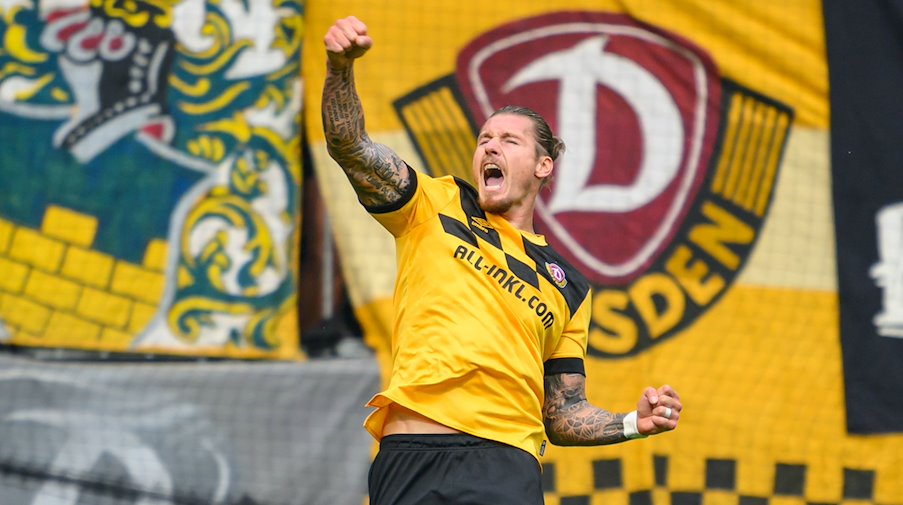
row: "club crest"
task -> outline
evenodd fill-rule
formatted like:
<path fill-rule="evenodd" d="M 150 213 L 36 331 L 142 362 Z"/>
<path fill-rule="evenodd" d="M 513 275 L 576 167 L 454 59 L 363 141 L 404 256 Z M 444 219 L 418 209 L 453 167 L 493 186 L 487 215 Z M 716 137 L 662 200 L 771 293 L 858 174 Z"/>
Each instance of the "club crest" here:
<path fill-rule="evenodd" d="M 553 279 L 555 284 L 560 288 L 564 288 L 567 284 L 565 272 L 559 265 L 552 263 L 547 262 L 545 265 L 547 271 Z"/>

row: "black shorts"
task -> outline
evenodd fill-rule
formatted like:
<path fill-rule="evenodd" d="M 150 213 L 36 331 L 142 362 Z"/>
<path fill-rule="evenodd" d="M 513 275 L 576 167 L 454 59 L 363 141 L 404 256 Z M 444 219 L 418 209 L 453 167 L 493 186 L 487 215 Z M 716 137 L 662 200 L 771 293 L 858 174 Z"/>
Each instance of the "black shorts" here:
<path fill-rule="evenodd" d="M 544 501 L 540 465 L 532 455 L 512 446 L 464 434 L 430 434 L 426 435 L 390 435 L 383 438 L 377 455 L 371 467 L 368 480 L 371 505 L 541 505 Z"/>

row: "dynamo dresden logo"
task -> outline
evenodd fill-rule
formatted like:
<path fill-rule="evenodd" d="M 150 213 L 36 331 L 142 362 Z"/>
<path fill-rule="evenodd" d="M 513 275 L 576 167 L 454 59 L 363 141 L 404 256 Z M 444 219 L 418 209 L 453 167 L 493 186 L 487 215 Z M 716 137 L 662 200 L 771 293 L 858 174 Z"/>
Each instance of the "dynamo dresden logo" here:
<path fill-rule="evenodd" d="M 745 262 L 766 216 L 794 112 L 784 105 L 722 77 L 706 51 L 682 37 L 620 15 L 595 12 L 563 12 L 516 21 L 478 36 L 459 52 L 456 73 L 426 85 L 394 104 L 427 167 L 435 176 L 450 174 L 468 179 L 473 143 L 468 141 L 492 111 L 509 104 L 525 105 L 540 112 L 567 144 L 567 151 L 556 163 L 556 178 L 537 203 L 537 229 L 567 261 L 584 273 L 594 288 L 589 353 L 596 356 L 630 356 L 688 327 L 728 289 Z M 433 110 L 461 111 L 442 120 Z"/>
<path fill-rule="evenodd" d="M 552 263 L 545 262 L 545 266 L 547 271 L 550 275 L 553 281 L 559 288 L 563 289 L 567 285 L 567 281 L 566 277 L 565 272 L 559 265 Z"/>

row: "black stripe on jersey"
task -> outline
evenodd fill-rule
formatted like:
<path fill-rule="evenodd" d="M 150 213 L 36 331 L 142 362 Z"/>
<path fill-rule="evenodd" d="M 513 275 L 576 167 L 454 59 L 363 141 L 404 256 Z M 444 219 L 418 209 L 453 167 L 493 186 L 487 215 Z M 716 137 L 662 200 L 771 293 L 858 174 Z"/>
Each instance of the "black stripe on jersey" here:
<path fill-rule="evenodd" d="M 475 226 L 471 220 L 470 227 L 471 231 L 478 236 L 483 239 L 497 248 L 501 249 L 501 240 L 499 235 L 497 231 L 490 228 L 485 231 Z"/>
<path fill-rule="evenodd" d="M 453 218 L 442 214 L 438 214 L 442 225 L 445 232 L 458 238 L 478 248 L 478 242 L 476 237 L 472 231 L 464 224 Z"/>
<path fill-rule="evenodd" d="M 528 265 L 522 262 L 509 254 L 505 253 L 506 261 L 510 272 L 523 281 L 537 289 L 539 289 L 539 283 L 536 271 Z"/>
<path fill-rule="evenodd" d="M 478 200 L 478 192 L 474 187 L 465 181 L 457 177 L 454 177 L 455 182 L 459 188 L 461 196 L 461 206 L 467 216 L 471 217 L 475 216 L 484 219 L 486 218 L 485 212 L 479 207 Z"/>
<path fill-rule="evenodd" d="M 366 211 L 372 214 L 380 214 L 392 212 L 398 210 L 412 199 L 416 191 L 418 184 L 416 172 L 415 170 L 405 163 L 408 170 L 410 183 L 402 194 L 399 200 L 385 205 L 371 206 L 363 205 Z"/>
<path fill-rule="evenodd" d="M 584 361 L 580 358 L 558 358 L 547 360 L 544 364 L 544 375 L 547 376 L 556 375 L 566 373 L 574 373 L 586 376 Z"/>
<path fill-rule="evenodd" d="M 477 190 L 465 181 L 456 177 L 454 179 L 459 188 L 462 209 L 467 217 L 468 224 L 472 232 L 487 242 L 499 249 L 502 249 L 500 236 L 497 231 L 493 229 L 483 230 L 473 224 L 475 217 L 486 221 L 486 213 L 479 207 Z"/>
<path fill-rule="evenodd" d="M 545 278 L 562 293 L 569 308 L 571 316 L 573 315 L 587 296 L 589 289 L 589 283 L 582 274 L 562 258 L 550 246 L 540 246 L 531 242 L 525 238 L 523 242 L 526 255 L 536 262 L 536 271 Z M 545 263 L 556 264 L 565 271 L 567 282 L 564 288 L 560 288 L 546 268 Z"/>

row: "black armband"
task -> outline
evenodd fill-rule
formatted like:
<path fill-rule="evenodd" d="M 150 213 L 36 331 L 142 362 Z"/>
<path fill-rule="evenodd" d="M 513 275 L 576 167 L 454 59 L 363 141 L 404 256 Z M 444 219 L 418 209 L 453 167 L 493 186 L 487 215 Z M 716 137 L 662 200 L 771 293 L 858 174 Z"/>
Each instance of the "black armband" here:
<path fill-rule="evenodd" d="M 550 359 L 544 363 L 544 376 L 563 374 L 564 373 L 574 373 L 586 376 L 584 362 L 582 358 L 558 358 L 556 359 Z"/>

